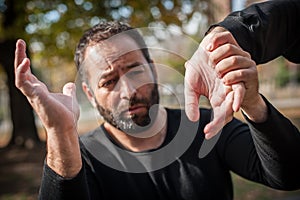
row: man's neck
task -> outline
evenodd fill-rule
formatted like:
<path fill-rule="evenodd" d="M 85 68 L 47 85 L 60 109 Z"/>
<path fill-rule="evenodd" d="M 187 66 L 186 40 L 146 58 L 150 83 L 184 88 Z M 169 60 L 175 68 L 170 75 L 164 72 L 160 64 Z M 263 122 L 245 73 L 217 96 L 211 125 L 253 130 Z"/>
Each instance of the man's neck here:
<path fill-rule="evenodd" d="M 142 133 L 137 133 L 136 137 L 133 134 L 129 134 L 122 131 L 116 128 L 110 124 L 106 122 L 104 123 L 104 127 L 106 130 L 118 144 L 127 149 L 134 152 L 140 152 L 155 149 L 161 146 L 164 142 L 167 130 L 167 113 L 165 109 L 164 108 L 160 108 L 154 122 L 151 127 L 150 127 Z"/>

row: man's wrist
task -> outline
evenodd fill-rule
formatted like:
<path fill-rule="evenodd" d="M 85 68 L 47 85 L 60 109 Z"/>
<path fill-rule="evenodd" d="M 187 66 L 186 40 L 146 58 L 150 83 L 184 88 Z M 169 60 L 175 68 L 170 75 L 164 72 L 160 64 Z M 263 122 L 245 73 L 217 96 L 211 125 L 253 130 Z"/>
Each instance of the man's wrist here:
<path fill-rule="evenodd" d="M 248 119 L 249 120 L 255 123 L 262 123 L 266 121 L 268 117 L 268 108 L 266 103 L 260 94 L 259 96 L 255 102 L 241 107 L 242 111 L 244 114 Z"/>
<path fill-rule="evenodd" d="M 77 175 L 80 170 L 82 166 L 78 135 L 76 131 L 70 131 L 70 133 L 64 133 L 60 134 L 54 133 L 48 133 L 47 144 L 47 152 L 46 161 L 48 166 L 54 171 L 61 176 L 67 178 L 71 178 Z"/>

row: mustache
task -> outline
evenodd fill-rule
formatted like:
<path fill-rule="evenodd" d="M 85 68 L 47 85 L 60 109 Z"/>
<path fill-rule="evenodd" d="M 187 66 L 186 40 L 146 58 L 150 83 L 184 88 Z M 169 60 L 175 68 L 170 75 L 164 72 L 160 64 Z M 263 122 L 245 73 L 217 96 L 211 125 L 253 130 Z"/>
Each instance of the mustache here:
<path fill-rule="evenodd" d="M 149 106 L 151 102 L 145 98 L 139 98 L 135 96 L 134 96 L 128 101 L 130 102 L 126 102 L 119 105 L 116 110 L 120 111 L 120 113 L 124 111 L 126 111 L 131 107 L 137 105 L 142 105 Z"/>
<path fill-rule="evenodd" d="M 145 98 L 138 98 L 135 96 L 134 96 L 130 99 L 129 104 L 131 106 L 133 106 L 137 104 L 144 104 L 149 105 L 150 104 L 149 100 L 148 100 Z"/>

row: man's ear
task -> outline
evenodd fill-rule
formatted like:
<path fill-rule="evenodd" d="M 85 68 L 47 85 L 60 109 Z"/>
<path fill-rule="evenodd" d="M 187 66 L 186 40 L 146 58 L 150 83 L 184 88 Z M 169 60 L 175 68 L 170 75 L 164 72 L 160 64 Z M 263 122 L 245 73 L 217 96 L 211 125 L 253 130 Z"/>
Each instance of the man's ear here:
<path fill-rule="evenodd" d="M 90 88 L 86 82 L 82 82 L 82 88 L 85 94 L 92 105 L 92 106 L 96 108 L 97 107 L 96 100 L 93 94 L 93 93 Z"/>

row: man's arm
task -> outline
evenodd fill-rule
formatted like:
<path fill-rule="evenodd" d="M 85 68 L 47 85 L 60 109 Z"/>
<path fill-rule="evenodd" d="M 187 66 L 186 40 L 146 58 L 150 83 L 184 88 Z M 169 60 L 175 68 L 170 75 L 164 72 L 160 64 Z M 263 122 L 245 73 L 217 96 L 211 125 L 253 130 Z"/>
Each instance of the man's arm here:
<path fill-rule="evenodd" d="M 63 94 L 49 92 L 45 84 L 40 81 L 31 73 L 30 66 L 30 61 L 27 57 L 25 50 L 26 50 L 26 43 L 22 40 L 18 40 L 16 45 L 15 58 L 15 82 L 16 86 L 26 97 L 39 117 L 47 132 L 47 155 L 46 160 L 48 165 L 61 176 L 66 177 L 73 177 L 81 170 L 81 158 L 78 138 L 77 129 L 77 122 L 79 115 L 79 107 L 77 103 L 75 91 L 75 85 L 71 83 L 66 84 L 63 89 Z"/>
<path fill-rule="evenodd" d="M 230 44 L 241 47 L 246 51 L 250 53 L 251 57 L 257 64 L 266 62 L 280 55 L 282 55 L 294 62 L 300 62 L 300 36 L 300 27 L 298 23 L 300 19 L 300 1 L 296 0 L 279 0 L 277 1 L 270 1 L 253 5 L 242 11 L 232 13 L 222 22 L 219 23 L 217 27 L 212 26 L 205 37 L 200 44 L 198 49 L 190 60 L 186 63 L 185 90 L 186 110 L 188 118 L 194 121 L 199 118 L 199 113 L 195 112 L 198 105 L 198 100 L 200 96 L 210 92 L 204 91 L 203 86 L 203 80 L 208 77 L 212 77 L 212 75 L 205 75 L 196 71 L 207 66 L 201 67 L 201 63 L 207 64 L 211 65 L 211 58 L 204 60 L 200 58 L 205 54 L 209 54 L 217 48 L 225 44 Z M 232 110 L 236 111 L 240 108 L 242 100 L 244 96 L 244 91 L 242 82 L 236 82 L 230 86 L 233 91 Z M 218 111 L 214 112 L 222 117 L 213 121 L 219 123 L 221 121 L 226 123 L 232 114 L 227 105 L 222 110 L 226 110 L 226 114 L 222 114 Z M 244 109 L 249 111 L 256 110 L 258 111 L 262 109 L 249 104 Z M 219 99 L 222 99 L 226 104 L 230 104 L 223 94 L 217 94 Z M 263 104 L 262 98 L 256 98 L 258 104 Z M 250 114 L 250 118 L 255 118 L 260 117 Z M 216 96 L 216 94 L 208 94 L 207 97 Z M 211 104 L 213 99 L 209 98 Z M 214 85 L 208 82 L 208 85 Z M 220 107 L 220 103 L 216 106 Z M 258 112 L 251 112 L 254 114 Z M 208 60 L 208 63 L 204 63 Z"/>
<path fill-rule="evenodd" d="M 220 151 L 230 169 L 245 177 L 265 184 L 276 188 L 285 189 L 298 189 L 300 186 L 299 181 L 300 175 L 299 170 L 300 166 L 299 155 L 300 135 L 298 130 L 293 126 L 289 120 L 284 117 L 258 93 L 258 86 L 257 73 L 255 63 L 249 60 L 250 56 L 246 53 L 240 51 L 240 46 L 251 52 L 252 58 L 255 53 L 253 49 L 260 48 L 258 44 L 252 44 L 249 38 L 252 39 L 248 34 L 252 33 L 250 27 L 243 27 L 242 31 L 237 28 L 236 32 L 240 31 L 245 33 L 240 34 L 239 38 L 235 38 L 230 32 L 219 26 L 210 31 L 201 43 L 200 47 L 207 50 L 209 66 L 213 68 L 225 85 L 231 86 L 238 100 L 237 104 L 242 109 L 249 124 L 254 142 L 254 144 L 250 143 L 251 137 L 247 128 L 241 131 L 239 127 L 230 127 L 231 122 L 224 129 L 231 128 L 227 133 L 233 133 L 231 138 L 222 137 L 226 140 Z M 289 56 L 280 45 L 274 51 L 272 45 L 276 45 L 274 40 L 271 46 L 267 43 L 260 52 L 268 51 L 253 58 L 259 63 L 264 62 L 277 56 L 278 52 L 284 55 Z M 199 73 L 190 73 L 194 76 L 188 76 L 189 81 L 193 83 L 192 90 L 197 91 L 201 84 L 203 74 Z M 193 93 L 188 93 L 185 99 L 192 99 L 195 105 L 198 99 Z M 290 41 L 285 38 L 284 44 L 289 46 L 288 50 L 292 49 Z M 243 84 L 242 90 L 235 90 L 236 84 Z M 299 33 L 293 36 L 296 45 Z M 246 42 L 251 43 L 248 49 L 244 46 Z M 237 20 L 237 22 L 232 22 L 240 25 L 244 23 Z M 191 60 L 197 62 L 197 57 L 192 57 Z M 278 31 L 278 27 L 275 28 L 274 32 Z M 198 61 L 198 67 L 202 66 Z M 191 71 L 191 67 L 186 70 Z M 234 99 L 233 104 L 237 101 Z M 297 12 L 299 16 L 299 8 Z M 265 28 L 265 25 L 260 28 Z M 261 36 L 258 33 L 257 37 Z M 299 55 L 299 51 L 296 55 Z"/>
<path fill-rule="evenodd" d="M 300 0 L 277 0 L 275 1 L 269 1 L 252 5 L 245 9 L 240 11 L 234 12 L 229 15 L 221 22 L 217 24 L 223 27 L 231 32 L 238 43 L 244 50 L 250 53 L 253 60 L 258 64 L 265 63 L 281 55 L 282 55 L 292 62 L 300 63 L 300 25 L 299 27 L 300 19 Z"/>
<path fill-rule="evenodd" d="M 300 189 L 300 171 L 299 173 L 300 165 L 299 155 L 300 149 L 300 133 L 298 129 L 292 124 L 290 120 L 285 117 L 274 107 L 264 98 L 268 108 L 267 117 L 265 121 L 261 123 L 256 123 L 250 120 L 246 117 L 248 123 L 251 131 L 255 146 L 264 169 L 269 181 L 272 180 L 272 183 L 277 185 L 281 187 L 280 189 L 291 190 Z"/>
<path fill-rule="evenodd" d="M 228 169 L 245 178 L 277 189 L 286 190 L 291 190 L 300 189 L 300 170 L 299 172 L 300 164 L 299 158 L 300 134 L 296 127 L 285 117 L 279 112 L 264 98 L 266 104 L 268 109 L 266 122 L 258 123 L 254 123 L 245 116 L 247 121 L 248 127 L 240 123 L 235 119 L 225 126 L 218 142 L 217 149 L 218 152 L 225 165 Z"/>
<path fill-rule="evenodd" d="M 59 175 L 54 171 L 46 164 L 44 166 L 42 180 L 39 193 L 39 200 L 53 200 L 70 199 L 74 199 L 89 200 L 89 194 L 88 181 L 86 175 L 85 169 L 83 167 L 80 171 L 75 177 L 71 178 L 65 178 Z"/>
<path fill-rule="evenodd" d="M 255 152 L 252 145 L 246 143 L 251 140 L 239 140 L 241 132 L 237 129 L 228 131 L 233 133 L 233 137 L 225 141 L 231 143 L 224 146 L 223 151 L 228 153 L 224 158 L 229 158 L 228 165 L 231 165 L 232 169 L 252 180 L 258 181 L 273 187 L 283 189 L 296 189 L 300 187 L 300 181 L 299 183 L 300 174 L 299 170 L 300 166 L 300 160 L 295 158 L 299 157 L 300 134 L 296 127 L 286 118 L 275 109 L 259 92 L 258 76 L 255 62 L 251 61 L 250 56 L 239 47 L 230 43 L 226 43 L 219 46 L 210 52 L 210 60 L 211 66 L 219 75 L 225 85 L 232 86 L 237 83 L 243 83 L 245 91 L 241 103 L 241 108 L 250 127 L 252 137 L 254 142 Z M 244 162 L 243 167 L 237 162 Z M 241 151 L 235 153 L 233 151 Z"/>

